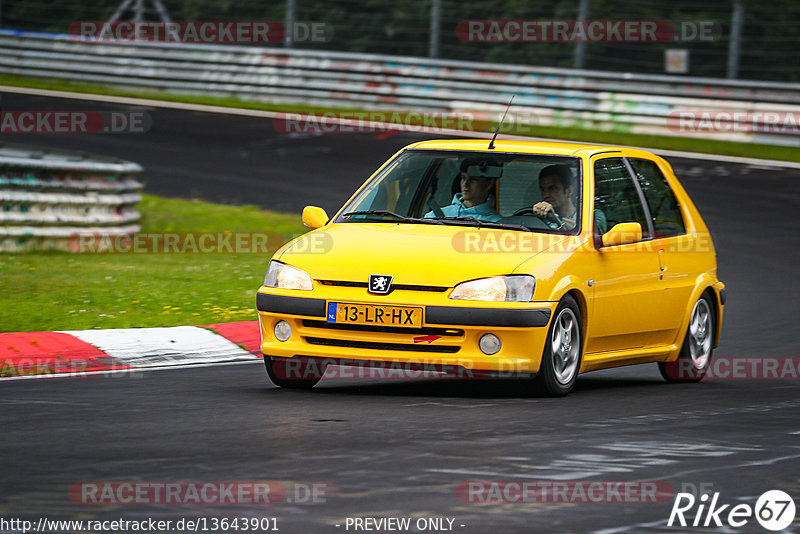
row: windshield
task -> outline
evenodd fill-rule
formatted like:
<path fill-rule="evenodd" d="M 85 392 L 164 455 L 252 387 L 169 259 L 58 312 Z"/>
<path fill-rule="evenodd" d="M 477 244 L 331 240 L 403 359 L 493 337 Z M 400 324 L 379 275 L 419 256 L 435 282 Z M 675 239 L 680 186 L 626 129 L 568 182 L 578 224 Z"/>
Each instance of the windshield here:
<path fill-rule="evenodd" d="M 576 157 L 456 151 L 408 150 L 400 154 L 347 205 L 335 222 L 393 222 L 423 224 L 455 224 L 469 226 L 505 227 L 516 230 L 573 233 L 580 230 L 581 195 L 580 159 Z"/>

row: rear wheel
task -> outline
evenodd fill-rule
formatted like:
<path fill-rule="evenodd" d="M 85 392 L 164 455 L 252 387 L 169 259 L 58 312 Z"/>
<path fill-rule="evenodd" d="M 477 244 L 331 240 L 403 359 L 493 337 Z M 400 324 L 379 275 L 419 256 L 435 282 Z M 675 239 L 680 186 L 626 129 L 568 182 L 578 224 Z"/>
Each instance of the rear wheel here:
<path fill-rule="evenodd" d="M 327 364 L 318 364 L 316 360 L 312 359 L 288 358 L 274 358 L 264 354 L 264 361 L 267 373 L 271 381 L 277 386 L 282 388 L 297 389 L 309 389 L 318 383 L 324 374 Z"/>
<path fill-rule="evenodd" d="M 707 373 L 712 355 L 715 323 L 714 308 L 708 296 L 704 295 L 695 303 L 680 354 L 674 362 L 658 362 L 660 373 L 667 382 L 691 383 L 701 381 Z"/>
<path fill-rule="evenodd" d="M 551 322 L 539 372 L 534 380 L 537 388 L 547 395 L 556 397 L 567 395 L 574 387 L 580 367 L 583 345 L 583 335 L 580 308 L 572 296 L 566 295 L 560 302 L 554 314 L 554 318 Z"/>

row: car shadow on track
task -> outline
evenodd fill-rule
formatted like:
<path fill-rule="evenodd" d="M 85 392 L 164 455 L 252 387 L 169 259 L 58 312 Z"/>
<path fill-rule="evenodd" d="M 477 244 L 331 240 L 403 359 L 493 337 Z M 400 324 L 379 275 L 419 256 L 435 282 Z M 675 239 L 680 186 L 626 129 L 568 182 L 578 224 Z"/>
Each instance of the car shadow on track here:
<path fill-rule="evenodd" d="M 286 390 L 275 387 L 263 391 L 267 394 L 298 393 L 304 395 L 414 397 L 497 399 L 504 398 L 548 398 L 544 394 L 536 390 L 531 380 L 506 378 L 478 380 L 443 379 L 404 380 L 390 381 L 373 379 L 367 380 L 352 380 L 347 383 L 323 380 L 311 390 Z M 652 388 L 660 393 L 664 391 L 661 387 L 669 385 L 659 379 L 643 378 L 582 377 L 578 379 L 575 389 L 570 393 L 570 397 L 577 397 L 602 392 L 625 391 L 626 393 L 644 388 Z"/>

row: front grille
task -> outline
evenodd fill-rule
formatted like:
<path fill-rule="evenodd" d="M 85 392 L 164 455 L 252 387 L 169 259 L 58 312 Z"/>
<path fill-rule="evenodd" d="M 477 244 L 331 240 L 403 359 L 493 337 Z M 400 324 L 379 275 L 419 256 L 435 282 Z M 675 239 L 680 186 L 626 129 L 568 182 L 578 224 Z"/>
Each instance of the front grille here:
<path fill-rule="evenodd" d="M 440 286 L 419 285 L 411 284 L 392 284 L 392 290 L 405 290 L 412 291 L 435 292 L 446 292 L 450 287 Z M 368 288 L 368 282 L 329 280 L 317 280 L 320 284 L 328 286 L 363 288 Z"/>
<path fill-rule="evenodd" d="M 392 284 L 393 289 L 396 289 L 412 291 L 435 292 L 445 292 L 451 288 L 444 286 L 431 286 L 425 285 L 403 284 Z"/>
<path fill-rule="evenodd" d="M 460 346 L 445 346 L 426 344 L 410 344 L 360 341 L 331 339 L 314 337 L 305 337 L 304 340 L 310 344 L 318 345 L 370 349 L 421 352 L 450 353 L 454 353 L 460 350 Z"/>
<path fill-rule="evenodd" d="M 369 283 L 365 282 L 343 281 L 327 280 L 317 280 L 320 284 L 329 286 L 346 287 L 358 287 L 367 288 Z"/>
<path fill-rule="evenodd" d="M 432 335 L 456 337 L 463 336 L 465 332 L 460 329 L 427 327 L 416 328 L 406 327 L 394 327 L 374 325 L 362 325 L 352 324 L 330 323 L 324 321 L 303 319 L 302 323 L 304 327 L 331 329 L 332 330 L 340 330 L 389 333 L 402 334 L 425 335 Z"/>

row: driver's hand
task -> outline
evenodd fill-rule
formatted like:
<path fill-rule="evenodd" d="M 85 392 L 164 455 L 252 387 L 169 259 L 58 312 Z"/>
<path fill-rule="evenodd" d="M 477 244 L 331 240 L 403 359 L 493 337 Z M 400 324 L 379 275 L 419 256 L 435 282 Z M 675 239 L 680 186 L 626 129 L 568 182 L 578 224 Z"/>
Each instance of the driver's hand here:
<path fill-rule="evenodd" d="M 555 213 L 553 208 L 550 202 L 542 201 L 532 206 L 533 213 L 538 217 L 543 218 L 547 216 L 548 212 L 552 212 Z"/>

